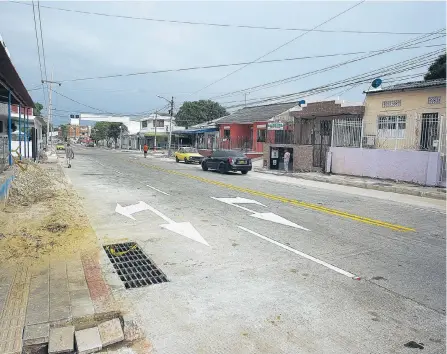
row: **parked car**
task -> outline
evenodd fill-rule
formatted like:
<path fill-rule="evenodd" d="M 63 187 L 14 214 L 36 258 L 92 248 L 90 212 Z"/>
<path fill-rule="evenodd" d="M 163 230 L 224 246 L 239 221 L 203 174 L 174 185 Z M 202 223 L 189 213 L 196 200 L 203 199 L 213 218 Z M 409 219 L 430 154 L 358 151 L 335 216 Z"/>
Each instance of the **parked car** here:
<path fill-rule="evenodd" d="M 86 147 L 94 147 L 94 142 L 88 142 L 86 145 Z"/>
<path fill-rule="evenodd" d="M 252 170 L 252 165 L 251 160 L 246 155 L 241 152 L 234 150 L 216 150 L 212 152 L 211 157 L 204 158 L 201 164 L 203 171 L 212 170 L 216 170 L 221 173 L 225 173 L 231 171 L 239 171 L 243 174 L 247 174 L 248 172 Z"/>
<path fill-rule="evenodd" d="M 176 162 L 184 161 L 186 163 L 201 163 L 204 157 L 200 154 L 198 153 L 197 149 L 190 147 L 184 147 L 179 149 L 179 150 L 175 152 L 175 156 Z"/>
<path fill-rule="evenodd" d="M 56 150 L 65 150 L 65 145 L 62 143 L 57 143 L 56 146 Z"/>

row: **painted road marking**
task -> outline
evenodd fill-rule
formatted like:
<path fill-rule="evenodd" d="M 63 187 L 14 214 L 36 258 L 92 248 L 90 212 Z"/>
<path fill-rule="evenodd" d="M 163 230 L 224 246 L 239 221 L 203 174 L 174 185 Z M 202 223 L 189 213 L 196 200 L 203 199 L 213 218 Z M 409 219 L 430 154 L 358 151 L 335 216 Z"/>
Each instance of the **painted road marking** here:
<path fill-rule="evenodd" d="M 357 276 L 340 268 L 339 268 L 319 259 L 314 257 L 292 248 L 260 234 L 256 232 L 241 226 L 238 226 L 239 228 L 256 236 L 278 246 L 305 258 L 323 266 L 345 276 L 358 280 L 361 278 Z"/>
<path fill-rule="evenodd" d="M 165 195 L 169 196 L 171 194 L 169 194 L 154 187 L 149 185 L 146 186 L 148 187 Z"/>
<path fill-rule="evenodd" d="M 142 167 L 151 168 L 167 173 L 179 175 L 188 178 L 197 180 L 206 183 L 241 192 L 259 196 L 272 200 L 280 201 L 284 203 L 288 203 L 293 205 L 319 211 L 328 214 L 376 226 L 390 229 L 396 231 L 406 232 L 411 231 L 417 231 L 413 228 L 407 227 L 370 218 L 330 208 L 315 204 L 305 202 L 276 195 L 269 194 L 262 192 L 225 183 L 189 174 L 179 171 L 166 169 L 155 165 L 141 163 L 137 163 Z"/>
<path fill-rule="evenodd" d="M 284 225 L 293 227 L 307 231 L 311 231 L 310 230 L 301 226 L 278 215 L 270 212 L 265 213 L 259 212 L 254 211 L 250 209 L 237 204 L 238 203 L 244 203 L 261 205 L 265 207 L 266 206 L 254 200 L 247 199 L 243 198 L 221 198 L 211 197 L 211 198 L 225 203 L 241 209 L 253 213 L 250 217 L 254 217 L 260 219 L 277 223 Z"/>
<path fill-rule="evenodd" d="M 187 222 L 176 222 L 171 219 L 153 207 L 142 201 L 135 204 L 123 207 L 119 204 L 117 204 L 115 211 L 134 220 L 136 219 L 131 215 L 144 210 L 150 210 L 168 223 L 160 225 L 160 227 L 164 228 L 186 237 L 201 243 L 208 246 L 210 245 L 207 242 L 194 227 L 191 223 Z"/>

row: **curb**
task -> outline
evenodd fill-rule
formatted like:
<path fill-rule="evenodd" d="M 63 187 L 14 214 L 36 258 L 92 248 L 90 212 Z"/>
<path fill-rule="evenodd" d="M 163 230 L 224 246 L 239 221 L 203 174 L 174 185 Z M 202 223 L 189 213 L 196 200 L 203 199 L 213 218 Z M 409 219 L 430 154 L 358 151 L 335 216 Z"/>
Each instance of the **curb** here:
<path fill-rule="evenodd" d="M 403 187 L 389 186 L 380 186 L 366 183 L 349 181 L 331 181 L 325 178 L 309 177 L 301 175 L 299 176 L 291 174 L 286 176 L 294 178 L 333 184 L 349 186 L 358 188 L 369 189 L 387 192 L 391 192 L 399 194 L 410 195 L 434 199 L 442 200 L 446 200 L 446 193 L 439 191 L 420 191 L 407 188 Z M 254 171 L 265 174 L 269 174 L 273 175 L 282 176 L 282 174 L 278 174 L 267 171 L 261 168 L 254 168 Z"/>

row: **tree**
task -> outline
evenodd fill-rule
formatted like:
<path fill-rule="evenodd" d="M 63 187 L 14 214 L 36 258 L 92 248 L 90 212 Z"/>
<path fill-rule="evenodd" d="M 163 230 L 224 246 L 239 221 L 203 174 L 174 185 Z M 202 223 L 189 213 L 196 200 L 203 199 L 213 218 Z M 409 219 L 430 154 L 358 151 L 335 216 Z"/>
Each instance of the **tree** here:
<path fill-rule="evenodd" d="M 97 144 L 98 142 L 98 141 L 107 139 L 108 135 L 108 131 L 110 123 L 108 122 L 96 122 L 95 125 L 92 130 L 92 138 Z"/>
<path fill-rule="evenodd" d="M 118 138 L 120 137 L 120 134 L 123 134 L 127 132 L 127 126 L 121 123 L 117 123 L 113 122 L 114 123 L 107 123 L 109 124 L 107 132 L 107 137 L 113 139 L 115 143 L 115 147 L 116 146 Z"/>
<path fill-rule="evenodd" d="M 200 101 L 184 102 L 180 108 L 176 116 L 176 125 L 188 127 L 192 125 L 210 121 L 224 116 L 228 114 L 225 108 L 218 103 L 210 100 L 198 100 Z"/>
<path fill-rule="evenodd" d="M 428 70 L 424 77 L 424 80 L 445 79 L 446 77 L 446 54 L 443 54 L 438 57 L 433 64 L 432 63 Z"/>
<path fill-rule="evenodd" d="M 61 130 L 62 138 L 65 142 L 67 140 L 68 134 L 69 125 L 67 124 L 63 124 L 59 126 L 60 130 Z"/>
<path fill-rule="evenodd" d="M 43 108 L 43 105 L 41 103 L 37 102 L 34 103 L 34 108 L 33 112 L 35 116 L 41 116 L 41 112 Z"/>

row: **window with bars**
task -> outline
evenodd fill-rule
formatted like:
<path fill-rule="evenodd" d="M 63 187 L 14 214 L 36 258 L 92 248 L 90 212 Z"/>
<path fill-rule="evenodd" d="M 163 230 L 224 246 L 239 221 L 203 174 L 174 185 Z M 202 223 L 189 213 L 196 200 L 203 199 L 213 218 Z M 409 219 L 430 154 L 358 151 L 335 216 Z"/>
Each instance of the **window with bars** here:
<path fill-rule="evenodd" d="M 405 138 L 406 120 L 406 115 L 396 115 L 394 116 L 378 116 L 378 137 L 383 138 Z"/>
<path fill-rule="evenodd" d="M 440 104 L 441 102 L 441 96 L 435 96 L 431 97 L 428 97 L 428 104 Z"/>
<path fill-rule="evenodd" d="M 224 129 L 224 138 L 228 139 L 229 137 L 230 139 L 230 129 Z"/>
<path fill-rule="evenodd" d="M 382 107 L 385 108 L 393 107 L 397 107 L 401 106 L 401 100 L 390 100 L 386 101 L 382 101 Z"/>

